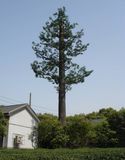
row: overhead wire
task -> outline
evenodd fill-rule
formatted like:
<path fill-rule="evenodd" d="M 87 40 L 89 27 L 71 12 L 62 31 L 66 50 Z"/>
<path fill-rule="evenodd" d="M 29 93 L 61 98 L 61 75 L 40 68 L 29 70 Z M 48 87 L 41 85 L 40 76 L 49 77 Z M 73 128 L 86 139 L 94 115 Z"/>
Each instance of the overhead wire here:
<path fill-rule="evenodd" d="M 0 97 L 0 101 L 1 101 L 8 104 L 15 104 L 7 100 L 3 99 Z"/>
<path fill-rule="evenodd" d="M 43 110 L 45 114 L 47 112 L 52 113 L 57 115 L 57 110 L 56 109 L 52 109 L 45 107 L 37 105 L 32 104 L 31 106 L 32 106 L 34 110 L 38 113 L 41 113 Z M 2 105 L 6 105 L 4 104 L 6 103 L 10 105 L 11 104 L 12 105 L 16 105 L 18 103 L 25 103 L 21 101 L 16 99 L 16 100 L 12 98 L 0 95 L 0 103 L 2 100 Z M 74 113 L 68 113 L 67 114 L 71 115 Z"/>
<path fill-rule="evenodd" d="M 23 103 L 21 101 L 13 99 L 8 97 L 2 96 L 0 94 L 0 98 L 2 98 L 6 100 L 7 99 L 9 101 L 13 102 L 13 101 L 17 103 Z"/>
<path fill-rule="evenodd" d="M 5 103 L 14 105 L 18 103 L 25 103 L 19 100 L 16 100 L 8 97 L 2 96 L 0 94 L 0 101 L 1 101 Z M 33 104 L 32 106 L 36 111 L 41 112 L 42 110 L 51 112 L 54 111 L 55 113 L 56 110 L 54 109 L 50 109 L 45 107 L 39 106 L 37 106 Z"/>

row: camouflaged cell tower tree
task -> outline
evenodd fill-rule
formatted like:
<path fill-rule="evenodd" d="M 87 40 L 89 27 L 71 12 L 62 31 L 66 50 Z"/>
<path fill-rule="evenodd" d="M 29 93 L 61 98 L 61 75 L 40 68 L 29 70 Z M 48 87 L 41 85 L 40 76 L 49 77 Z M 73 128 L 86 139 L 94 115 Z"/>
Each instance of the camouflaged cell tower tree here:
<path fill-rule="evenodd" d="M 73 58 L 84 53 L 84 52 L 87 48 L 88 44 L 83 44 L 81 38 L 83 35 L 83 30 L 80 31 L 75 33 L 73 31 L 77 24 L 76 23 L 72 24 L 69 21 L 68 17 L 65 13 L 65 7 L 61 8 L 59 8 L 57 12 L 53 15 L 53 19 L 52 17 L 50 17 L 48 23 L 47 21 L 44 27 L 43 26 L 43 31 L 41 32 L 39 37 L 40 41 L 41 42 L 37 43 L 33 42 L 33 50 L 34 50 L 37 57 L 41 59 L 41 61 L 35 61 L 31 64 L 32 68 L 35 73 L 36 77 L 44 78 L 56 85 L 57 91 L 58 89 L 59 99 L 59 103 L 58 107 L 59 119 L 63 125 L 64 123 L 65 125 L 66 109 L 65 99 L 66 95 L 66 91 L 70 90 L 73 84 L 82 83 L 84 82 L 85 77 L 89 76 L 92 72 L 93 71 L 87 71 L 85 67 L 86 66 L 81 67 L 77 64 L 72 61 Z"/>

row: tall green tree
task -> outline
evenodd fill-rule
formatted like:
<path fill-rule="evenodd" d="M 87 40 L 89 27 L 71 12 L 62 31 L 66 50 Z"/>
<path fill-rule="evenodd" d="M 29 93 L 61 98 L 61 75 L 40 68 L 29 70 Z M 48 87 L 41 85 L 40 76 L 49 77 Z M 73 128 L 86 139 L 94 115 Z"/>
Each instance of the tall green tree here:
<path fill-rule="evenodd" d="M 56 85 L 57 91 L 58 89 L 59 98 L 59 102 L 58 106 L 59 112 L 59 119 L 63 125 L 65 123 L 66 111 L 65 96 L 66 98 L 66 91 L 70 90 L 72 85 L 75 84 L 79 83 L 83 83 L 85 78 L 86 77 L 90 75 L 92 71 L 87 71 L 85 67 L 86 66 L 80 67 L 78 64 L 74 63 L 73 58 L 84 53 L 84 52 L 87 48 L 88 44 L 83 44 L 81 39 L 83 35 L 83 30 L 77 31 L 79 32 L 74 33 L 73 28 L 74 30 L 77 24 L 75 23 L 71 24 L 69 21 L 68 17 L 65 12 L 65 7 L 61 8 L 59 8 L 57 12 L 52 16 L 54 17 L 50 17 L 48 21 L 43 28 L 43 30 L 40 34 L 39 38 L 41 42 L 37 43 L 33 42 L 33 50 L 34 50 L 37 57 L 41 59 L 41 61 L 35 61 L 31 64 L 32 68 L 35 73 L 36 77 L 44 78 Z"/>

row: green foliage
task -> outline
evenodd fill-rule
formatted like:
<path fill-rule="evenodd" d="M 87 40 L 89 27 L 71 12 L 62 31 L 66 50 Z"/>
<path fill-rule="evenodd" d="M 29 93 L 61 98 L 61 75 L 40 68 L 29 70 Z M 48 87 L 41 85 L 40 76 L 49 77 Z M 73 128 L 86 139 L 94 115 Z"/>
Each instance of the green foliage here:
<path fill-rule="evenodd" d="M 86 118 L 91 120 L 94 119 L 98 119 L 102 118 L 101 115 L 98 114 L 98 112 L 93 112 L 88 114 L 87 113 Z"/>
<path fill-rule="evenodd" d="M 86 146 L 91 147 L 114 147 L 118 146 L 120 147 L 125 146 L 125 109 L 123 108 L 119 111 L 113 110 L 115 109 L 110 108 L 104 109 L 104 108 L 99 110 L 99 112 L 94 112 L 86 115 L 84 114 L 74 115 L 76 116 L 70 116 L 66 118 L 66 123 L 63 127 L 59 122 L 57 117 L 50 114 L 39 115 L 40 122 L 38 130 L 39 136 L 39 147 L 52 148 L 68 147 L 73 148 L 78 148 Z"/>
<path fill-rule="evenodd" d="M 48 148 L 54 148 L 65 147 L 68 140 L 68 136 L 65 133 L 63 129 L 63 127 L 58 120 L 57 117 L 47 114 L 43 115 L 41 115 L 39 116 L 41 121 L 40 122 L 38 128 L 38 145 L 39 147 Z"/>
<path fill-rule="evenodd" d="M 30 150 L 0 150 L 0 160 L 124 160 L 125 158 L 125 149 L 123 148 L 119 148 L 111 149 L 113 148 L 102 149 L 96 148 L 92 149 L 86 148 L 82 148 L 84 149 L 71 149 L 73 150 L 67 149 L 58 149 L 50 150 L 46 149 Z"/>
<path fill-rule="evenodd" d="M 96 142 L 97 146 L 102 147 L 109 147 L 116 146 L 118 142 L 118 140 L 116 136 L 116 133 L 113 129 L 112 131 L 107 121 L 103 121 L 103 122 L 98 123 L 95 128 L 96 134 Z"/>
<path fill-rule="evenodd" d="M 111 127 L 111 129 L 115 131 L 117 135 L 117 137 L 119 141 L 118 146 L 124 146 L 125 148 L 125 110 L 123 107 L 120 111 L 116 112 L 109 117 L 108 116 L 108 121 Z"/>
<path fill-rule="evenodd" d="M 98 115 L 101 115 L 99 116 L 103 117 L 107 118 L 111 116 L 117 112 L 116 110 L 110 107 L 108 108 L 103 108 L 99 110 Z"/>
<path fill-rule="evenodd" d="M 52 115 L 46 114 L 42 115 L 39 115 L 40 122 L 38 128 L 38 145 L 39 147 L 48 148 L 55 148 L 66 147 L 75 148 L 91 145 L 94 143 L 95 135 L 94 128 L 90 121 L 88 121 L 85 117 L 85 115 L 78 115 L 67 117 L 66 123 L 65 126 L 62 126 L 56 117 Z"/>
<path fill-rule="evenodd" d="M 75 23 L 71 24 L 68 17 L 66 13 L 65 7 L 61 8 L 60 7 L 54 15 L 53 13 L 53 17 L 50 17 L 43 28 L 43 29 L 39 36 L 39 41 L 41 42 L 37 43 L 33 42 L 33 47 L 32 47 L 35 53 L 36 57 L 40 59 L 39 61 L 35 60 L 31 65 L 32 69 L 37 77 L 46 79 L 51 83 L 56 85 L 55 88 L 57 89 L 59 96 L 59 107 L 58 105 L 59 111 L 59 119 L 63 125 L 65 124 L 66 112 L 66 105 L 65 101 L 66 91 L 70 90 L 73 84 L 83 83 L 86 77 L 87 77 L 92 73 L 92 69 L 91 71 L 87 71 L 85 66 L 81 66 L 75 63 L 73 59 L 79 55 L 82 55 L 87 48 L 89 44 L 83 44 L 82 41 L 82 36 L 84 35 L 83 30 L 77 31 L 75 34 L 74 29 L 76 28 L 77 24 Z"/>
<path fill-rule="evenodd" d="M 101 109 L 97 112 L 93 112 L 86 115 L 86 118 L 91 119 L 92 120 L 93 119 L 97 119 L 95 120 L 99 119 L 97 120 L 102 119 L 106 119 L 112 115 L 113 114 L 117 112 L 116 110 L 110 107 L 108 108 L 103 108 Z"/>
<path fill-rule="evenodd" d="M 67 122 L 65 128 L 65 132 L 66 130 L 67 135 L 69 135 L 69 138 L 68 147 L 75 148 L 75 147 L 79 148 L 77 147 L 82 147 L 87 145 L 88 136 L 89 132 L 91 129 L 91 125 L 89 121 L 85 119 L 86 118 L 82 115 L 74 115 L 76 116 L 67 118 Z"/>
<path fill-rule="evenodd" d="M 0 110 L 0 136 L 2 136 L 6 134 L 6 128 L 7 122 L 2 112 Z"/>
<path fill-rule="evenodd" d="M 38 127 L 33 127 L 33 129 L 31 135 L 30 134 L 29 139 L 31 139 L 32 144 L 33 148 L 37 148 L 38 146 Z"/>
<path fill-rule="evenodd" d="M 58 120 L 57 116 L 56 116 L 52 114 L 44 113 L 46 114 L 38 114 L 38 117 L 40 121 L 44 121 L 48 120 L 53 121 L 57 121 Z"/>
<path fill-rule="evenodd" d="M 72 62 L 72 58 L 77 56 L 83 54 L 84 52 L 87 48 L 88 44 L 82 44 L 82 40 L 81 39 L 84 34 L 82 30 L 75 33 L 73 31 L 77 25 L 76 23 L 71 24 L 66 13 L 65 7 L 61 8 L 59 8 L 57 12 L 52 16 L 54 17 L 50 17 L 48 21 L 43 28 L 43 30 L 40 34 L 39 38 L 40 42 L 38 43 L 33 42 L 33 49 L 37 57 L 41 59 L 41 62 L 35 61 L 31 64 L 32 68 L 35 73 L 36 77 L 44 78 L 53 83 L 57 85 L 57 89 L 60 82 L 60 77 L 59 72 L 60 64 L 63 60 L 64 66 L 64 68 L 61 68 L 65 71 L 64 78 L 65 84 L 67 89 L 71 88 L 71 85 L 84 82 L 84 78 L 90 75 L 92 71 L 87 71 L 85 67 L 86 66 L 81 67 L 77 64 Z M 59 55 L 61 53 L 62 53 L 62 57 L 60 60 Z"/>

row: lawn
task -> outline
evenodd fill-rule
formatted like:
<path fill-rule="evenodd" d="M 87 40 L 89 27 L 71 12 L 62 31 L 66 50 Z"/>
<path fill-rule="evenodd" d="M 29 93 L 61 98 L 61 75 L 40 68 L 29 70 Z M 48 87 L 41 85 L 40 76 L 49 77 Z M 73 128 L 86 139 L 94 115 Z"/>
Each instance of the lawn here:
<path fill-rule="evenodd" d="M 125 148 L 108 148 L 104 149 L 96 148 L 83 148 L 81 149 L 41 149 L 27 150 L 17 149 L 19 150 L 13 149 L 0 149 L 0 160 L 125 160 Z"/>

